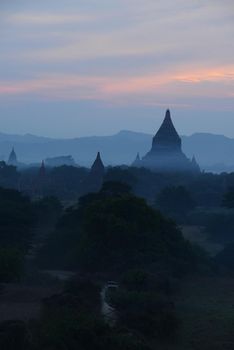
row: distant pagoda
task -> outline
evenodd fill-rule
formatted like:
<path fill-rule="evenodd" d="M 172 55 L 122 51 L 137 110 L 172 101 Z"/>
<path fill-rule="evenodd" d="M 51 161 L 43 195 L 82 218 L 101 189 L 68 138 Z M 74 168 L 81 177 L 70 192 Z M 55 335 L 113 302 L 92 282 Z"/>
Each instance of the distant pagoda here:
<path fill-rule="evenodd" d="M 100 152 L 98 152 L 96 158 L 91 167 L 88 175 L 85 181 L 84 182 L 84 186 L 85 192 L 98 192 L 102 186 L 104 179 L 105 171 L 105 167 L 102 161 L 101 157 Z"/>
<path fill-rule="evenodd" d="M 14 147 L 13 147 L 8 159 L 8 165 L 17 166 L 18 164 L 17 156 L 15 152 Z"/>
<path fill-rule="evenodd" d="M 141 167 L 142 165 L 141 166 L 141 161 L 140 157 L 139 152 L 138 152 L 136 157 L 134 161 L 131 166 L 134 167 Z"/>
<path fill-rule="evenodd" d="M 92 166 L 91 165 L 90 175 L 95 178 L 101 178 L 103 177 L 105 172 L 105 168 L 100 155 L 100 151 L 99 153 L 98 151 L 97 156 Z"/>
<path fill-rule="evenodd" d="M 46 173 L 45 163 L 44 160 L 42 160 L 41 165 L 39 169 L 38 175 L 39 179 L 40 179 L 44 180 Z"/>
<path fill-rule="evenodd" d="M 148 168 L 154 171 L 161 172 L 185 172 L 200 173 L 200 168 L 194 156 L 192 161 L 186 157 L 182 150 L 182 144 L 181 139 L 176 130 L 173 124 L 169 110 L 167 110 L 164 120 L 161 126 L 156 134 L 153 138 L 151 150 L 140 160 L 138 157 L 133 164 L 135 166 Z"/>
<path fill-rule="evenodd" d="M 193 166 L 194 171 L 201 172 L 200 166 L 199 165 L 197 161 L 196 160 L 195 156 L 194 155 L 191 162 L 192 164 L 192 168 Z"/>

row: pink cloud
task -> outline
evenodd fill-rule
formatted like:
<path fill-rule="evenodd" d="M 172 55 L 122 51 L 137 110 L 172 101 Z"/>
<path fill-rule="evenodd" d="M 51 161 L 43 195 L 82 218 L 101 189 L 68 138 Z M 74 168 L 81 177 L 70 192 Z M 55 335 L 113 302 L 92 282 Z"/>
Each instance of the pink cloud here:
<path fill-rule="evenodd" d="M 50 74 L 34 78 L 29 80 L 6 82 L 0 83 L 0 95 L 7 96 L 14 96 L 18 95 L 22 96 L 31 95 L 46 99 L 79 100 L 100 100 L 108 102 L 130 100 L 147 101 L 147 96 L 149 97 L 148 104 L 152 104 L 155 99 L 169 96 L 178 97 L 186 100 L 184 104 L 187 107 L 186 99 L 194 96 L 221 98 L 230 98 L 234 89 L 234 66 L 224 67 L 196 69 L 188 68 L 184 71 L 180 71 L 172 73 L 155 73 L 139 76 L 132 77 L 116 76 L 92 76 L 94 77 L 61 74 L 61 75 Z"/>

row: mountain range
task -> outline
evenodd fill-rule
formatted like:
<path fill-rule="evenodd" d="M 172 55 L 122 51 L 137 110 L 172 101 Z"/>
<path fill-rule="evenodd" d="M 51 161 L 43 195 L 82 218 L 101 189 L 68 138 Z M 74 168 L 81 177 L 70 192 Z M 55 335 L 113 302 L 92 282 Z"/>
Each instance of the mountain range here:
<path fill-rule="evenodd" d="M 20 162 L 29 163 L 40 162 L 44 158 L 68 155 L 72 155 L 78 165 L 85 166 L 90 166 L 96 155 L 97 151 L 100 151 L 104 162 L 107 165 L 131 164 L 136 156 L 138 151 L 142 157 L 150 149 L 152 140 L 152 135 L 138 132 L 123 130 L 114 135 L 108 136 L 93 136 L 68 139 L 56 139 L 45 137 L 41 137 L 29 134 L 23 135 L 11 135 L 0 133 L 0 158 L 6 161 L 13 146 Z M 234 140 L 225 136 L 206 133 L 196 133 L 190 136 L 182 136 L 183 151 L 190 159 L 194 154 L 202 169 L 209 171 L 219 172 L 226 171 L 234 171 Z"/>

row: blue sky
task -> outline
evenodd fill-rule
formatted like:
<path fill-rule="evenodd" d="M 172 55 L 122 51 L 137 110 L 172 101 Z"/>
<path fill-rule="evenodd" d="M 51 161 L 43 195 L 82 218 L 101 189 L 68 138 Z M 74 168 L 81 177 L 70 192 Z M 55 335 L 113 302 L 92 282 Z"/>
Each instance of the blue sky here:
<path fill-rule="evenodd" d="M 89 135 L 107 135 L 126 129 L 152 133 L 156 131 L 164 115 L 166 108 L 170 108 L 178 130 L 182 135 L 200 131 L 216 133 L 234 137 L 234 4 L 233 0 L 89 0 L 42 0 L 38 1 L 26 0 L 2 0 L 0 6 L 0 32 L 1 36 L 0 55 L 0 131 L 11 133 L 31 133 L 56 137 L 69 137 Z"/>

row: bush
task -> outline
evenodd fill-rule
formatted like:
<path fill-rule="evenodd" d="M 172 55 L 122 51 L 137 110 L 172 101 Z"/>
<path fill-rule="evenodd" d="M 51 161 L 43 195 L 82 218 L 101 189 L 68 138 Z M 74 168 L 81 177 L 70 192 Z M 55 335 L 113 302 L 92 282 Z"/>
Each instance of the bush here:
<path fill-rule="evenodd" d="M 167 187 L 162 190 L 157 197 L 156 202 L 156 206 L 164 213 L 173 217 L 183 219 L 185 215 L 186 215 L 192 210 L 195 208 L 195 202 L 186 188 L 182 186 L 177 186 L 179 187 Z"/>
<path fill-rule="evenodd" d="M 96 311 L 100 311 L 101 305 L 100 306 L 101 300 L 100 296 L 101 290 L 101 289 L 99 285 L 88 278 L 86 277 L 79 277 L 77 276 L 68 281 L 65 287 L 65 291 L 75 296 L 79 301 L 80 306 L 86 310 L 92 311 L 93 313 L 96 309 Z"/>
<path fill-rule="evenodd" d="M 16 321 L 12 320 L 14 321 L 7 321 L 0 323 L 0 349 L 3 350 L 29 350 L 31 349 L 30 344 L 30 334 L 28 329 L 25 323 L 21 321 Z"/>
<path fill-rule="evenodd" d="M 45 197 L 41 199 L 34 202 L 33 204 L 36 218 L 39 224 L 45 224 L 43 225 L 53 224 L 57 221 L 60 216 L 61 216 L 63 207 L 62 206 L 61 202 L 55 197 Z"/>
<path fill-rule="evenodd" d="M 182 273 L 194 270 L 200 262 L 190 244 L 184 240 L 182 234 L 174 222 L 165 218 L 162 214 L 151 207 L 143 199 L 136 197 L 130 193 L 122 193 L 123 186 L 119 192 L 119 185 L 108 183 L 108 190 L 105 186 L 99 193 L 91 194 L 81 198 L 78 205 L 68 209 L 57 225 L 56 231 L 51 235 L 40 253 L 40 261 L 43 263 L 47 262 L 48 266 L 55 268 L 79 269 L 88 272 L 95 272 L 109 274 L 122 273 L 128 269 L 143 268 L 151 266 L 154 271 L 181 270 Z M 53 260 L 53 265 L 49 262 Z"/>
<path fill-rule="evenodd" d="M 206 231 L 208 234 L 210 239 L 211 239 L 218 242 L 233 242 L 234 240 L 234 217 L 233 213 L 216 213 L 218 214 L 211 215 L 205 227 Z"/>
<path fill-rule="evenodd" d="M 219 266 L 222 266 L 226 268 L 233 274 L 234 272 L 234 243 L 233 243 L 226 245 L 224 249 L 219 253 L 216 255 L 214 259 L 216 263 L 218 263 Z"/>
<path fill-rule="evenodd" d="M 144 270 L 134 269 L 136 270 L 130 270 L 125 273 L 122 278 L 122 283 L 123 287 L 129 291 L 154 291 L 161 292 L 164 294 L 168 295 L 172 293 L 175 287 L 175 280 L 172 280 L 169 276 L 165 276 L 164 274 L 157 274 L 150 273 Z"/>
<path fill-rule="evenodd" d="M 140 332 L 144 335 L 167 339 L 174 337 L 178 326 L 178 322 L 175 311 L 174 304 L 165 297 L 155 292 L 148 292 L 129 291 L 122 289 L 110 292 L 109 297 L 111 303 L 118 312 L 119 318 L 119 324 Z"/>
<path fill-rule="evenodd" d="M 6 247 L 15 247 L 25 251 L 29 246 L 32 235 L 32 231 L 35 220 L 33 209 L 32 205 L 29 198 L 25 197 L 19 192 L 14 190 L 4 189 L 0 188 L 0 245 Z"/>
<path fill-rule="evenodd" d="M 224 195 L 222 204 L 224 204 L 222 205 L 228 208 L 234 208 L 234 187 L 230 187 L 226 193 Z"/>
<path fill-rule="evenodd" d="M 19 280 L 22 274 L 23 268 L 23 258 L 22 253 L 21 253 L 16 249 L 4 248 L 0 248 L 0 282 L 10 282 Z"/>
<path fill-rule="evenodd" d="M 74 316 L 70 311 L 69 313 L 58 316 L 54 318 L 46 318 L 41 321 L 34 337 L 35 350 L 75 350 L 79 349 L 86 350 L 101 350 L 105 349 L 112 350 L 149 350 L 149 347 L 135 335 L 129 334 L 123 330 L 111 329 L 104 321 L 99 318 L 91 317 L 87 315 Z"/>

